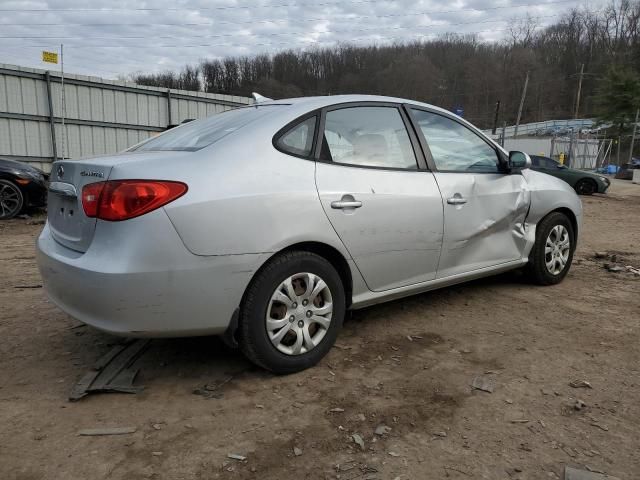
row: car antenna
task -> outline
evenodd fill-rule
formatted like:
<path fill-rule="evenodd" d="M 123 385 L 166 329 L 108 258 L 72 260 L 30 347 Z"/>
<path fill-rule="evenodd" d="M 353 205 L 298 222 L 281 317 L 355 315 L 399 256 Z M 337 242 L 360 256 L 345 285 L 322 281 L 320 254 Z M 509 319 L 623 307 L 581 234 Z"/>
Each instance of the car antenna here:
<path fill-rule="evenodd" d="M 263 96 L 260 94 L 256 92 L 252 92 L 252 96 L 254 100 L 255 103 L 260 103 L 273 100 L 274 99 Z"/>

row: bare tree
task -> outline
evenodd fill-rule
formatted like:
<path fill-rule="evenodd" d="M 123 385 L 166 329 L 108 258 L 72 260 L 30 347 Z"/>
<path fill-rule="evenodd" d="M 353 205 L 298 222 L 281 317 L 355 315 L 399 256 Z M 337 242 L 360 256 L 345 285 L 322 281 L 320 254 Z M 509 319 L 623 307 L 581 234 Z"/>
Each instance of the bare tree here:
<path fill-rule="evenodd" d="M 495 43 L 483 42 L 473 35 L 444 34 L 432 40 L 384 45 L 357 46 L 347 43 L 328 48 L 313 48 L 305 51 L 285 50 L 275 54 L 202 60 L 198 66 L 188 66 L 177 72 L 131 75 L 132 79 L 142 84 L 233 94 L 248 95 L 253 91 L 276 98 L 306 95 L 349 93 L 385 94 L 422 100 L 447 108 L 462 107 L 466 118 L 481 126 L 492 126 L 496 101 L 501 101 L 501 121 L 514 122 L 526 73 L 529 72 L 529 91 L 523 112 L 522 122 L 554 118 L 571 118 L 575 104 L 576 74 L 584 63 L 580 111 L 586 116 L 594 116 L 600 107 L 597 100 L 599 79 L 606 76 L 612 67 L 622 66 L 640 78 L 640 0 L 613 0 L 599 12 L 576 7 L 569 9 L 556 23 L 541 29 L 536 17 L 529 15 L 512 23 L 505 41 Z"/>

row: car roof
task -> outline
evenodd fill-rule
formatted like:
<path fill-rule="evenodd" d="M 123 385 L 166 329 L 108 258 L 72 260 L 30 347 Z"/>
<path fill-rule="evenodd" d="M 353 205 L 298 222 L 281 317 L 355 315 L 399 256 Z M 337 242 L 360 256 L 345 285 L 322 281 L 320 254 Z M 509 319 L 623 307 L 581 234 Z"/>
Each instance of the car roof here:
<path fill-rule="evenodd" d="M 453 116 L 451 112 L 439 107 L 425 103 L 412 100 L 395 97 L 372 95 L 352 94 L 346 95 L 312 96 L 263 101 L 256 105 L 288 105 L 302 109 L 311 110 L 344 103 L 361 102 L 376 102 L 403 103 L 430 108 L 431 109 L 448 115 Z"/>
<path fill-rule="evenodd" d="M 278 105 L 286 106 L 286 113 L 282 112 L 289 121 L 314 110 L 330 106 L 348 103 L 365 102 L 382 102 L 413 105 L 430 109 L 430 110 L 451 118 L 466 125 L 481 135 L 485 136 L 475 125 L 447 110 L 433 105 L 413 100 L 395 97 L 386 96 L 355 94 L 350 94 L 346 95 L 314 96 L 262 101 L 243 108 L 259 106 Z"/>

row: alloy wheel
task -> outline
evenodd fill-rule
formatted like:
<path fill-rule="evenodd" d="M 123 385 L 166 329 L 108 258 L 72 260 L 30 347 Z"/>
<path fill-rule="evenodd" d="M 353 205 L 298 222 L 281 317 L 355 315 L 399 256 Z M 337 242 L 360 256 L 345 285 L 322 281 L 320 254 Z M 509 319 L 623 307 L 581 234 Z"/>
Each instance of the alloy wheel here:
<path fill-rule="evenodd" d="M 299 355 L 309 352 L 319 344 L 326 334 L 331 322 L 333 310 L 332 295 L 328 286 L 322 278 L 312 273 L 305 272 L 291 275 L 280 284 L 273 293 L 269 302 L 265 319 L 267 334 L 272 344 L 281 352 L 288 355 Z"/>
<path fill-rule="evenodd" d="M 577 184 L 576 189 L 577 193 L 581 195 L 591 195 L 595 192 L 597 188 L 594 183 L 590 180 L 582 180 Z"/>
<path fill-rule="evenodd" d="M 553 275 L 559 275 L 564 269 L 568 261 L 570 252 L 570 238 L 568 230 L 562 225 L 556 225 L 551 230 L 546 240 L 545 247 L 545 262 L 547 270 Z"/>
<path fill-rule="evenodd" d="M 21 194 L 17 187 L 8 182 L 2 182 L 0 185 L 0 218 L 11 218 L 17 214 L 21 208 L 22 204 Z"/>

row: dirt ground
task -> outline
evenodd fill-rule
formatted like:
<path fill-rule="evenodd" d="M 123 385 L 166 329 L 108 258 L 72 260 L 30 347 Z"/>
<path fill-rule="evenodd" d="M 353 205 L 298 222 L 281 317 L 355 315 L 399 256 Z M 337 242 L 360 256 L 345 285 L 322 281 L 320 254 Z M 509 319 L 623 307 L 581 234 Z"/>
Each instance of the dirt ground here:
<path fill-rule="evenodd" d="M 640 186 L 617 181 L 609 194 L 584 198 L 584 229 L 572 269 L 563 284 L 551 287 L 531 287 L 515 272 L 358 311 L 347 321 L 335 348 L 315 369 L 280 378 L 255 368 L 215 338 L 155 340 L 136 364 L 142 369 L 136 382 L 145 386 L 143 394 L 94 394 L 72 404 L 67 398 L 73 384 L 119 339 L 79 325 L 46 300 L 34 259 L 34 241 L 42 227 L 36 217 L 0 223 L 0 479 L 291 479 L 529 479 L 562 478 L 565 465 L 591 469 L 626 479 L 640 479 L 640 278 L 628 272 L 612 273 L 602 267 L 611 258 L 594 258 L 595 251 L 617 255 L 617 265 L 640 267 Z M 135 433 L 100 437 L 78 436 L 78 430 L 99 427 L 136 427 Z M 471 389 L 470 384 L 478 374 L 495 382 L 493 394 Z M 210 398 L 192 393 L 206 384 L 215 390 Z M 571 388 L 570 381 L 587 380 L 593 388 Z M 381 424 L 390 428 L 383 436 L 373 433 Z M 364 449 L 354 442 L 354 433 L 362 437 Z M 580 411 L 573 408 L 578 398 L 586 404 Z M 228 454 L 244 455 L 245 461 L 229 459 Z"/>

